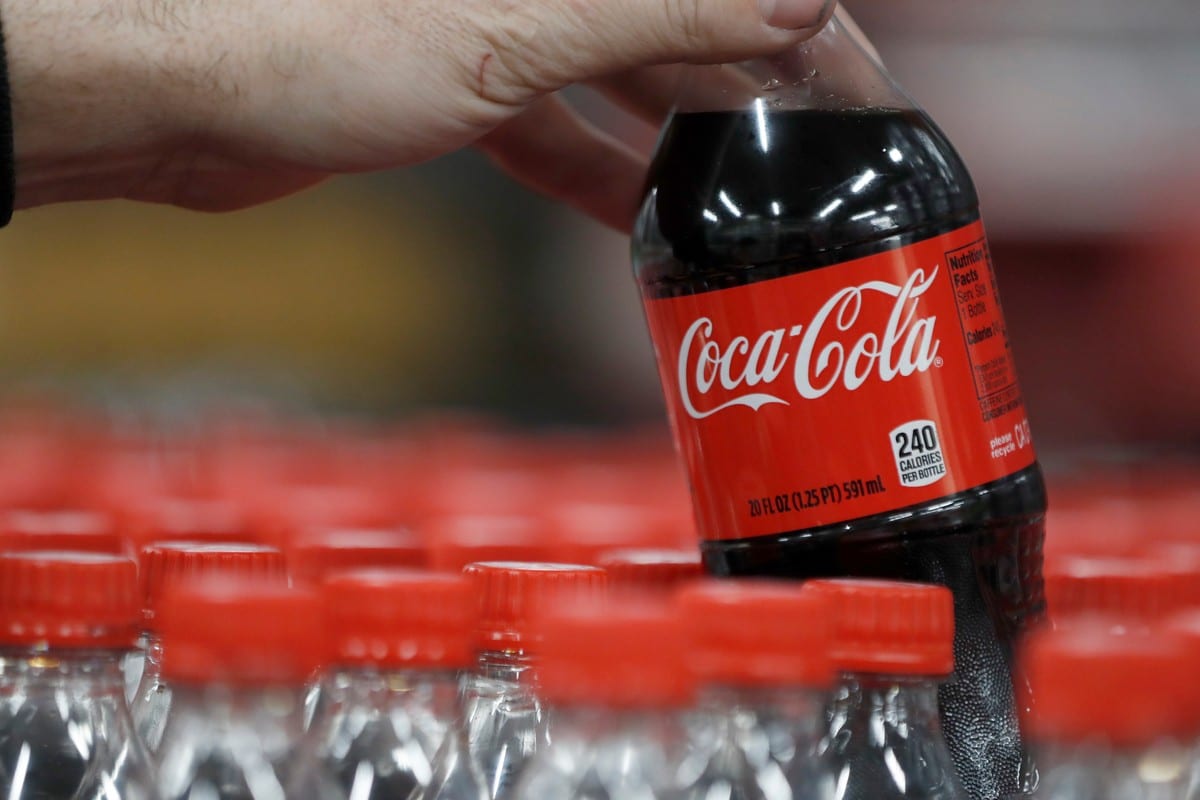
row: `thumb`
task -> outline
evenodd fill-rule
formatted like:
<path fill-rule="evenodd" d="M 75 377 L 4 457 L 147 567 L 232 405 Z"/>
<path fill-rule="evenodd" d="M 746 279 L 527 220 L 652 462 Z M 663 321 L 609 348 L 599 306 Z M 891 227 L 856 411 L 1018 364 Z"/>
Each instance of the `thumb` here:
<path fill-rule="evenodd" d="M 477 15 L 476 30 L 484 49 L 478 62 L 479 93 L 501 102 L 522 105 L 541 95 L 575 83 L 643 66 L 667 63 L 718 63 L 738 61 L 779 51 L 818 32 L 832 14 L 836 0 L 526 0 L 520 3 L 485 0 Z"/>

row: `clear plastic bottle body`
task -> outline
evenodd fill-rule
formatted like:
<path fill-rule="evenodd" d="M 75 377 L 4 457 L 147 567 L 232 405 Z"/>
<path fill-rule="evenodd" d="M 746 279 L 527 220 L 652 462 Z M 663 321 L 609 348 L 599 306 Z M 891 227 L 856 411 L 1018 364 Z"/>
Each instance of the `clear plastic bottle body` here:
<path fill-rule="evenodd" d="M 434 758 L 458 712 L 459 677 L 455 671 L 403 670 L 380 671 L 366 668 L 336 670 L 322 680 L 319 698 L 299 761 L 303 763 L 316 760 L 337 783 L 346 797 L 362 800 L 406 799 L 432 780 Z"/>
<path fill-rule="evenodd" d="M 823 734 L 823 694 L 801 687 L 736 687 L 724 686 L 708 689 L 701 698 L 701 711 L 693 717 L 691 764 L 703 764 L 701 773 L 689 781 L 683 796 L 689 800 L 702 800 L 728 792 L 731 798 L 833 800 L 832 774 L 820 746 Z"/>
<path fill-rule="evenodd" d="M 1193 753 L 1189 749 L 1167 739 L 1148 747 L 1115 748 L 1098 739 L 1094 741 L 1070 745 L 1064 744 L 1037 748 L 1038 770 L 1036 796 L 1040 800 L 1189 800 L 1198 796 Z"/>
<path fill-rule="evenodd" d="M 553 714 L 554 734 L 552 743 L 539 752 L 528 765 L 513 796 L 519 800 L 674 800 L 680 798 L 689 739 L 679 713 L 671 709 L 627 710 L 581 707 L 556 710 Z"/>
<path fill-rule="evenodd" d="M 161 668 L 162 658 L 162 642 L 157 636 L 147 635 L 141 673 L 136 691 L 131 706 L 131 710 L 138 735 L 152 753 L 156 753 L 160 745 L 172 702 L 172 693 L 170 688 L 162 678 Z"/>
<path fill-rule="evenodd" d="M 548 727 L 544 709 L 533 688 L 531 656 L 520 650 L 507 651 L 485 651 L 480 653 L 477 668 L 464 679 L 460 717 L 456 730 L 447 736 L 435 759 L 434 775 L 428 787 L 415 797 L 424 800 L 458 800 L 475 797 L 476 784 L 484 797 L 499 800 L 509 797 L 529 759 L 548 742 Z"/>
<path fill-rule="evenodd" d="M 124 651 L 45 652 L 13 649 L 0 654 L 0 795 L 11 800 L 153 800 L 157 798 L 154 765 L 135 733 L 125 698 L 122 665 Z"/>
<path fill-rule="evenodd" d="M 411 795 L 410 800 L 490 800 L 489 786 L 484 777 L 481 766 L 476 760 L 464 726 L 461 719 L 448 732 L 434 759 L 434 772 L 428 784 Z"/>
<path fill-rule="evenodd" d="M 289 685 L 237 687 L 219 684 L 197 685 L 186 684 L 173 687 L 173 703 L 158 754 L 160 795 L 165 800 L 335 800 L 343 795 L 317 764 L 303 764 L 304 770 L 294 768 L 296 751 L 303 735 L 303 689 Z"/>
<path fill-rule="evenodd" d="M 959 780 L 943 734 L 938 714 L 937 683 L 929 678 L 856 675 L 846 677 L 835 690 L 828 708 L 825 757 L 834 777 L 836 797 L 847 800 L 963 800 L 968 797 Z"/>
<path fill-rule="evenodd" d="M 144 632 L 139 638 L 136 648 L 127 653 L 123 659 L 122 670 L 124 677 L 125 690 L 127 703 L 132 711 L 133 706 L 145 667 L 146 652 L 149 645 L 150 637 L 149 632 Z"/>

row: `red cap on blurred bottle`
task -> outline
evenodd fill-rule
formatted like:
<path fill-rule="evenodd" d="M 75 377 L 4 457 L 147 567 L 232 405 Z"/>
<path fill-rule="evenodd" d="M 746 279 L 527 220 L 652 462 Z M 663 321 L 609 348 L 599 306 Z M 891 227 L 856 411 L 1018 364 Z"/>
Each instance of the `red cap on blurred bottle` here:
<path fill-rule="evenodd" d="M 833 618 L 832 657 L 837 671 L 881 674 L 945 676 L 954 669 L 953 641 L 954 633 L 953 596 L 945 587 L 928 584 L 862 579 L 832 579 L 807 582 L 813 591 L 829 599 Z"/>
<path fill-rule="evenodd" d="M 0 551 L 63 551 L 125 554 L 126 545 L 109 516 L 99 512 L 80 510 L 41 511 L 37 510 L 10 510 L 0 514 Z"/>
<path fill-rule="evenodd" d="M 1196 674 L 1197 661 L 1180 641 L 1172 636 L 1119 632 L 1110 624 L 1097 622 L 1093 624 L 1078 624 L 1065 629 L 1044 628 L 1029 636 L 1022 655 L 1023 671 L 1036 703 L 1026 715 L 1025 725 L 1036 741 L 1077 743 L 1103 738 L 1118 746 L 1141 746 L 1169 736 L 1190 739 L 1197 729 Z"/>
<path fill-rule="evenodd" d="M 232 502 L 223 500 L 176 497 L 155 497 L 146 500 L 129 513 L 130 536 L 143 546 L 154 542 L 169 541 L 258 542 L 261 537 L 253 533 L 245 514 Z"/>
<path fill-rule="evenodd" d="M 430 568 L 438 571 L 459 572 L 467 565 L 475 562 L 504 561 L 542 562 L 553 558 L 548 541 L 549 537 L 544 522 L 536 517 L 520 515 L 504 516 L 444 516 L 428 520 L 421 530 L 428 547 Z"/>
<path fill-rule="evenodd" d="M 1197 599 L 1197 586 L 1200 582 L 1200 571 L 1191 568 L 1186 560 L 1173 563 L 1165 558 L 1147 555 L 1118 557 L 1108 556 L 1064 556 L 1048 560 L 1045 566 L 1045 584 L 1049 616 L 1058 624 L 1083 616 L 1092 615 L 1111 616 L 1124 621 L 1149 622 L 1189 606 Z"/>
<path fill-rule="evenodd" d="M 603 553 L 620 548 L 674 547 L 683 539 L 688 538 L 691 528 L 681 527 L 678 516 L 654 507 L 629 503 L 607 502 L 580 502 L 567 500 L 556 505 L 548 512 L 548 524 L 551 530 L 555 556 L 561 560 L 579 563 L 596 564 Z"/>
<path fill-rule="evenodd" d="M 665 603 L 594 602 L 548 612 L 536 624 L 541 636 L 537 674 L 540 696 L 553 704 L 599 706 L 624 709 L 639 708 L 677 708 L 689 705 L 694 691 L 694 678 L 687 664 L 686 636 L 679 613 Z"/>
<path fill-rule="evenodd" d="M 324 625 L 320 600 L 317 592 L 289 587 L 282 581 L 237 579 L 221 576 L 169 585 L 159 603 L 158 625 L 163 644 L 162 673 L 167 680 L 188 683 L 216 682 L 237 685 L 300 684 L 309 679 L 322 662 L 325 649 Z"/>
<path fill-rule="evenodd" d="M 1095 501 L 1082 505 L 1059 507 L 1056 494 L 1056 508 L 1047 513 L 1045 525 L 1045 549 L 1047 563 L 1061 556 L 1082 555 L 1102 556 L 1127 555 L 1138 546 L 1143 528 L 1137 509 L 1132 503 L 1109 500 Z"/>
<path fill-rule="evenodd" d="M 283 554 L 274 547 L 240 542 L 204 542 L 172 541 L 154 543 L 143 548 L 141 554 L 141 574 L 145 619 L 152 628 L 159 604 L 166 588 L 178 582 L 209 576 L 225 575 L 236 578 L 275 580 L 285 580 L 287 576 Z"/>
<path fill-rule="evenodd" d="M 700 579 L 703 573 L 700 555 L 697 550 L 633 549 L 610 550 L 599 557 L 597 564 L 607 572 L 610 587 L 621 590 L 650 591 L 660 590 L 670 591 L 687 582 Z"/>
<path fill-rule="evenodd" d="M 676 598 L 688 632 L 692 664 L 702 682 L 723 684 L 825 687 L 832 683 L 833 673 L 829 657 L 829 607 L 825 598 L 804 588 L 800 582 L 746 580 L 723 580 L 693 583 L 680 590 Z"/>
<path fill-rule="evenodd" d="M 602 598 L 606 583 L 606 574 L 599 568 L 572 564 L 498 561 L 469 564 L 463 571 L 471 582 L 479 606 L 477 646 L 481 649 L 505 649 L 511 647 L 525 647 L 536 639 L 536 630 L 530 623 L 558 603 L 584 601 Z"/>
<path fill-rule="evenodd" d="M 332 660 L 339 665 L 454 669 L 468 666 L 472 662 L 477 606 L 470 582 L 465 576 L 403 570 L 365 569 L 338 573 L 327 579 L 324 585 L 328 627 L 333 651 Z"/>
<path fill-rule="evenodd" d="M 428 562 L 428 553 L 422 540 L 413 534 L 400 529 L 350 529 L 334 528 L 300 535 L 288 550 L 288 564 L 293 577 L 302 581 L 321 581 L 335 572 L 373 567 L 424 569 Z"/>
<path fill-rule="evenodd" d="M 133 560 L 116 555 L 96 553 L 32 551 L 0 555 L 0 639 L 4 644 L 58 648 L 132 648 L 137 641 L 140 612 L 136 567 Z"/>

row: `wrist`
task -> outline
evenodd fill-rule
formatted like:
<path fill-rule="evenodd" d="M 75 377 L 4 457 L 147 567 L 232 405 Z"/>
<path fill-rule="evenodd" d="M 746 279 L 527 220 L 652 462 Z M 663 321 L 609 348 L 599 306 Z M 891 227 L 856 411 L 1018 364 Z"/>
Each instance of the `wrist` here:
<path fill-rule="evenodd" d="M 168 3 L 115 1 L 90 4 L 74 0 L 46 0 L 39 2 L 0 0 L 6 37 L 16 165 L 16 207 L 24 208 L 52 202 L 132 196 L 139 183 L 156 177 L 156 170 L 169 152 L 187 138 L 188 117 L 181 112 L 179 87 L 190 79 L 185 63 L 186 46 L 171 51 L 170 19 L 151 19 L 152 11 L 170 12 Z"/>

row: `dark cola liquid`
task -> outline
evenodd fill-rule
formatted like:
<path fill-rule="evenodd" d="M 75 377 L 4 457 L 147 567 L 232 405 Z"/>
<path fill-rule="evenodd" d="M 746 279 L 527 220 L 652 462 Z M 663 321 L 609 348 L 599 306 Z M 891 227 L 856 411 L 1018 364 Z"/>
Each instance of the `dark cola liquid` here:
<path fill-rule="evenodd" d="M 977 197 L 968 172 L 946 139 L 925 115 L 917 111 L 877 109 L 856 111 L 714 112 L 676 114 L 665 131 L 651 169 L 635 247 L 638 279 L 647 298 L 671 297 L 722 289 L 820 268 L 895 248 L 959 228 L 978 219 Z M 956 615 L 956 672 L 940 692 L 943 726 L 963 783 L 973 798 L 995 798 L 1023 791 L 1024 755 L 1016 718 L 1026 695 L 1011 679 L 1015 642 L 1044 611 L 1041 563 L 1045 493 L 1040 470 L 1035 466 L 1001 480 L 925 504 L 818 529 L 782 530 L 775 536 L 702 543 L 707 567 L 714 574 L 788 577 L 866 576 L 940 583 L 954 590 Z"/>

